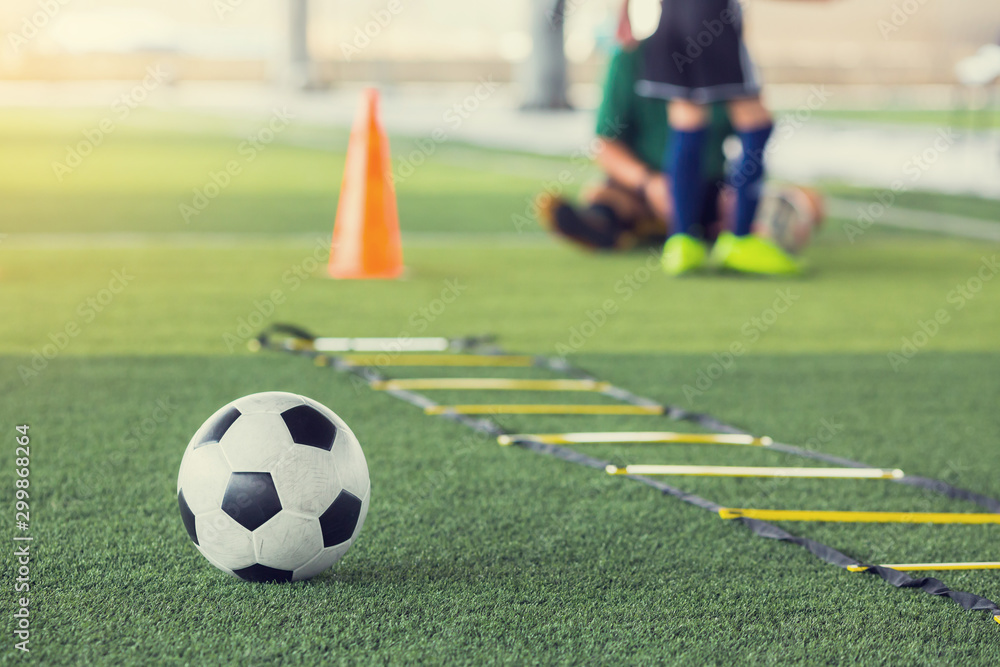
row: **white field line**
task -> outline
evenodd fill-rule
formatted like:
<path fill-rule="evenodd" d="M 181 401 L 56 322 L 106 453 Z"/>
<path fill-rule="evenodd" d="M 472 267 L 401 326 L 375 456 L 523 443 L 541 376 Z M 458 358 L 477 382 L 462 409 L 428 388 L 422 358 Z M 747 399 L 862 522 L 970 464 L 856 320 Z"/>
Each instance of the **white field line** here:
<path fill-rule="evenodd" d="M 100 248 L 134 248 L 171 247 L 175 248 L 273 246 L 296 247 L 315 244 L 320 235 L 298 234 L 205 233 L 94 233 L 86 234 L 74 233 L 10 234 L 3 238 L 0 250 L 7 247 L 55 249 Z M 545 233 L 519 233 L 411 232 L 402 234 L 404 247 L 426 247 L 483 245 L 509 247 L 548 245 L 554 243 Z"/>
<path fill-rule="evenodd" d="M 296 246 L 315 243 L 318 235 L 302 233 L 274 234 L 263 233 L 114 232 L 110 233 L 75 233 L 7 234 L 0 247 L 83 248 L 209 247 L 228 247 L 262 245 Z M 1000 242 L 1000 218 L 996 222 L 959 215 L 931 212 L 896 206 L 885 211 L 875 224 L 904 229 L 972 239 Z M 535 246 L 554 243 L 545 233 L 403 232 L 404 246 L 423 247 L 472 245 L 485 244 L 504 247 Z M 828 197 L 829 217 L 851 221 L 857 217 L 857 211 L 867 205 L 862 201 Z"/>
<path fill-rule="evenodd" d="M 895 206 L 886 210 L 878 219 L 875 224 L 910 230 L 921 231 L 959 237 L 1000 242 L 1000 216 L 996 221 L 992 221 L 953 214 L 938 213 Z M 828 197 L 829 217 L 852 221 L 857 218 L 858 210 L 867 207 L 869 202 Z M 996 205 L 1000 212 L 1000 201 Z"/>

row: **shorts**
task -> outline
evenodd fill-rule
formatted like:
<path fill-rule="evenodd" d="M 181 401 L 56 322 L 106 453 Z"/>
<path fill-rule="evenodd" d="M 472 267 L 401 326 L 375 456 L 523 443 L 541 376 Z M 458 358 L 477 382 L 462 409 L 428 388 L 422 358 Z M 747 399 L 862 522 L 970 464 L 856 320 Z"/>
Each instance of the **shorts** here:
<path fill-rule="evenodd" d="M 636 92 L 645 97 L 665 99 L 683 99 L 702 104 L 757 97 L 762 89 L 759 76 L 742 39 L 742 13 L 738 0 L 664 0 L 660 23 L 654 34 L 648 39 L 642 76 L 636 86 Z"/>

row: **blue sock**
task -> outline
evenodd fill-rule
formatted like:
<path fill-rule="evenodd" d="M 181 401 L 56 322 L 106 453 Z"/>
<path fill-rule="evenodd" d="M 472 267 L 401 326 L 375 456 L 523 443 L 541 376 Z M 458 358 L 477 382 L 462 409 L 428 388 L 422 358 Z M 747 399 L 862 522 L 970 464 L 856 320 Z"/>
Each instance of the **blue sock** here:
<path fill-rule="evenodd" d="M 752 131 L 738 133 L 742 146 L 742 156 L 736 170 L 732 176 L 732 182 L 737 194 L 734 234 L 738 236 L 745 236 L 749 234 L 758 208 L 764 181 L 764 150 L 774 127 L 771 123 L 766 126 Z"/>
<path fill-rule="evenodd" d="M 704 128 L 696 131 L 672 130 L 672 146 L 667 158 L 666 170 L 671 176 L 671 188 L 673 197 L 675 214 L 674 219 L 674 232 L 688 234 L 700 223 L 704 184 L 702 172 L 702 163 L 707 133 Z"/>

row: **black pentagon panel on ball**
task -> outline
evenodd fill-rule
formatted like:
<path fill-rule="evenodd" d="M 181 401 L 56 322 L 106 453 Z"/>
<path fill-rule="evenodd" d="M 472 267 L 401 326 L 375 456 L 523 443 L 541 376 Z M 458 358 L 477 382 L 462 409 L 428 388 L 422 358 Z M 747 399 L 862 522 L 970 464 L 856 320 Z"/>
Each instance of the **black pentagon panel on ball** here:
<path fill-rule="evenodd" d="M 281 511 L 281 503 L 270 473 L 256 472 L 235 472 L 231 476 L 226 489 L 221 509 L 241 525 L 251 531 L 262 525 Z"/>
<path fill-rule="evenodd" d="M 293 576 L 293 572 L 274 568 L 259 564 L 255 564 L 245 568 L 234 570 L 234 574 L 247 581 L 266 583 L 286 583 L 291 581 Z"/>
<path fill-rule="evenodd" d="M 199 544 L 196 529 L 196 521 L 194 513 L 190 509 L 184 497 L 183 490 L 178 493 L 178 502 L 183 522 L 192 541 L 197 545 Z"/>
<path fill-rule="evenodd" d="M 319 518 L 325 547 L 335 546 L 349 540 L 358 522 L 362 505 L 361 499 L 343 489 L 330 506 Z"/>
<path fill-rule="evenodd" d="M 300 405 L 280 413 L 290 433 L 294 443 L 319 448 L 327 451 L 331 451 L 337 432 L 336 427 L 330 419 L 314 408 L 308 405 Z"/>
<path fill-rule="evenodd" d="M 232 408 L 217 419 L 194 446 L 195 449 L 207 444 L 219 442 L 226 432 L 241 415 L 240 411 L 236 408 Z"/>

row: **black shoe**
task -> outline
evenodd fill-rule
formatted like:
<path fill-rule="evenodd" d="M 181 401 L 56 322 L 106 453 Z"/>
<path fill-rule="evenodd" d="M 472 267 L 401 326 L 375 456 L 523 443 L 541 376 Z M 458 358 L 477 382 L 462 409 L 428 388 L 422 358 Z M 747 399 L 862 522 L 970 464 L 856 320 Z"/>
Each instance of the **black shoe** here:
<path fill-rule="evenodd" d="M 547 206 L 542 206 L 542 220 L 551 231 L 575 244 L 591 250 L 610 250 L 619 248 L 625 231 L 603 216 L 590 209 L 580 210 L 560 199 L 550 199 Z"/>

